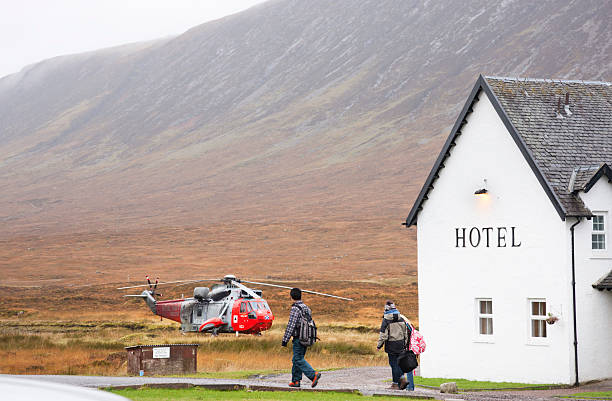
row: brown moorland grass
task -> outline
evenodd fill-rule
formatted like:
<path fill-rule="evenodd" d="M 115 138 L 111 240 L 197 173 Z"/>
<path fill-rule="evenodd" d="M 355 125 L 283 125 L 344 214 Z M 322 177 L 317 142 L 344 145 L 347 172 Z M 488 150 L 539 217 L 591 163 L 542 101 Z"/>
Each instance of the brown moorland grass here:
<path fill-rule="evenodd" d="M 354 298 L 353 303 L 308 295 L 304 299 L 312 307 L 324 341 L 309 352 L 309 360 L 320 369 L 385 364 L 383 355 L 375 353 L 376 329 L 380 322 L 381 306 L 386 298 L 394 299 L 401 311 L 417 323 L 416 275 L 413 231 L 404 229 L 396 219 L 363 219 L 352 221 L 310 221 L 237 224 L 231 223 L 192 228 L 164 228 L 118 232 L 94 232 L 74 234 L 23 237 L 0 240 L 0 373 L 125 374 L 125 346 L 139 344 L 196 342 L 200 344 L 199 366 L 202 371 L 224 372 L 237 370 L 290 369 L 290 350 L 280 347 L 280 339 L 287 320 L 290 302 L 286 290 L 261 287 L 275 315 L 274 326 L 261 337 L 243 336 L 222 336 L 213 340 L 207 335 L 178 333 L 178 324 L 152 315 L 141 300 L 124 298 L 123 294 L 141 291 L 115 291 L 116 286 L 143 283 L 145 273 L 160 276 L 164 281 L 233 274 L 243 278 L 305 288 Z M 193 285 L 163 287 L 163 300 L 191 296 Z"/>
<path fill-rule="evenodd" d="M 105 282 L 142 284 L 147 273 L 167 281 L 203 277 L 219 277 L 229 273 L 245 279 L 298 281 L 352 279 L 380 283 L 384 280 L 396 280 L 416 273 L 415 232 L 401 226 L 401 218 L 324 221 L 294 221 L 290 222 L 213 224 L 205 227 L 173 227 L 116 232 L 112 231 L 16 237 L 0 240 L 0 286 L 23 287 L 56 285 L 65 287 L 94 286 L 96 290 Z"/>
<path fill-rule="evenodd" d="M 14 374 L 55 374 L 120 375 L 126 373 L 126 354 L 123 347 L 138 344 L 199 343 L 198 366 L 200 372 L 229 372 L 247 370 L 281 370 L 291 368 L 291 349 L 279 347 L 284 327 L 276 327 L 258 337 L 247 335 L 223 335 L 216 337 L 194 333 L 181 334 L 163 325 L 144 321 L 137 325 L 117 325 L 105 326 L 105 322 L 90 325 L 81 323 L 61 322 L 62 331 L 58 331 L 58 322 L 0 321 L 0 372 Z M 309 350 L 309 360 L 320 369 L 340 368 L 350 366 L 368 366 L 385 364 L 384 355 L 374 349 L 377 336 L 374 326 L 365 331 L 363 327 L 357 329 L 322 325 L 320 334 L 322 341 Z"/>

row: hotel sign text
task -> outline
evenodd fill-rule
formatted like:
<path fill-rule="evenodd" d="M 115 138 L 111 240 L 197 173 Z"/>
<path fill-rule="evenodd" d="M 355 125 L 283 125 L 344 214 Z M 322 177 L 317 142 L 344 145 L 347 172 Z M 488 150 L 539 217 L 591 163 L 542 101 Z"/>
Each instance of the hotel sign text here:
<path fill-rule="evenodd" d="M 456 247 L 496 247 L 500 248 L 507 247 L 520 247 L 521 243 L 518 239 L 515 226 L 510 227 L 487 227 L 455 228 L 456 234 Z"/>

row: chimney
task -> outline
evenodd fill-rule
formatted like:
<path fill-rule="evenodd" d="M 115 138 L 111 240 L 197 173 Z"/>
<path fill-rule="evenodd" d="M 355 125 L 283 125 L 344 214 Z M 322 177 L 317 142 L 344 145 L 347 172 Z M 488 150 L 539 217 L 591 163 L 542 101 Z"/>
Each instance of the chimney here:
<path fill-rule="evenodd" d="M 570 95 L 569 92 L 566 92 L 565 97 L 565 103 L 564 110 L 567 117 L 571 116 L 572 114 L 572 112 L 570 110 L 569 103 L 569 99 Z"/>

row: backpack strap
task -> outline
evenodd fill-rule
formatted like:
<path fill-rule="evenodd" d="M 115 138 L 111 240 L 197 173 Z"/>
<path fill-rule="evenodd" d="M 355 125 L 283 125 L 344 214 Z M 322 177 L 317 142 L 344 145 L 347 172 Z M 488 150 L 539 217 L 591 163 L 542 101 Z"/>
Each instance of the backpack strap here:
<path fill-rule="evenodd" d="M 304 317 L 308 320 L 310 320 L 312 319 L 311 315 L 306 308 L 306 305 L 302 303 L 303 304 L 296 304 L 296 305 L 300 310 L 302 314 L 302 317 Z"/>

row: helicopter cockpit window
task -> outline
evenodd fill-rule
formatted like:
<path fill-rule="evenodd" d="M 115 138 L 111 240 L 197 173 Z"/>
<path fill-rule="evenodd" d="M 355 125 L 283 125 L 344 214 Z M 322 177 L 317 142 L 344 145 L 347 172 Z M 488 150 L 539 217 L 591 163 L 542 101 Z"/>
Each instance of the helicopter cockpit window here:
<path fill-rule="evenodd" d="M 253 308 L 251 303 L 250 301 L 247 305 L 248 309 L 248 312 L 252 312 L 253 310 Z"/>
<path fill-rule="evenodd" d="M 242 302 L 240 306 L 240 313 L 246 313 L 247 309 L 247 307 L 246 302 Z"/>
<path fill-rule="evenodd" d="M 253 310 L 263 310 L 263 306 L 260 302 L 256 301 L 250 301 L 249 303 Z"/>

